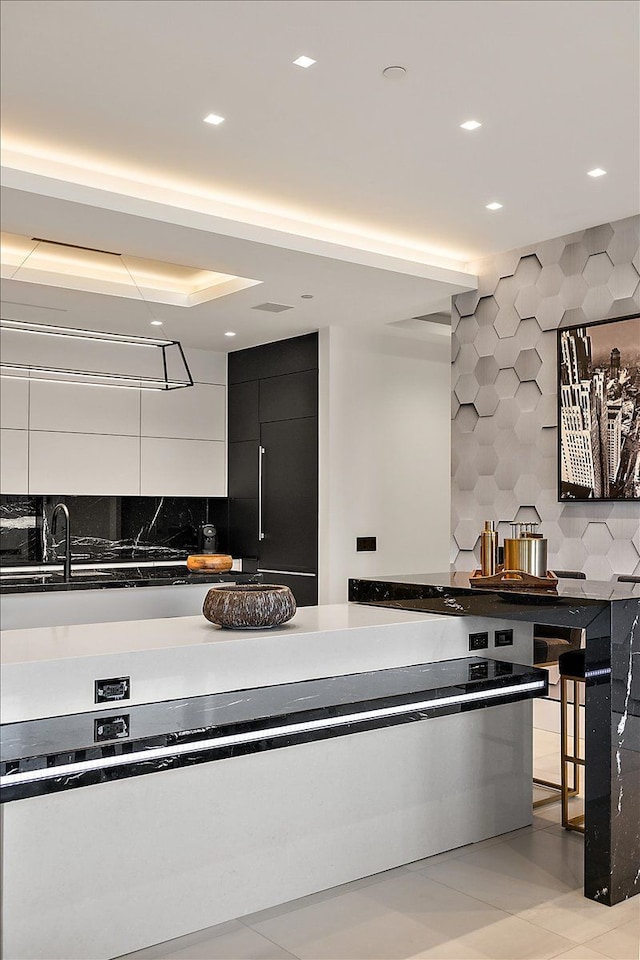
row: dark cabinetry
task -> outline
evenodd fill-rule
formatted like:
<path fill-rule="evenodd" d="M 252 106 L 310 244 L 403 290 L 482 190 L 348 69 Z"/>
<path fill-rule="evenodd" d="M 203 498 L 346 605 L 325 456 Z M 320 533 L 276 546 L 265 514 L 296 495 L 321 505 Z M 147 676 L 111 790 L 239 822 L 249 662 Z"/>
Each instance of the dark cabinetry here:
<path fill-rule="evenodd" d="M 256 559 L 266 582 L 285 583 L 291 587 L 300 606 L 317 603 L 318 497 L 318 363 L 317 333 L 233 353 L 229 358 L 229 491 L 231 548 L 234 555 Z"/>

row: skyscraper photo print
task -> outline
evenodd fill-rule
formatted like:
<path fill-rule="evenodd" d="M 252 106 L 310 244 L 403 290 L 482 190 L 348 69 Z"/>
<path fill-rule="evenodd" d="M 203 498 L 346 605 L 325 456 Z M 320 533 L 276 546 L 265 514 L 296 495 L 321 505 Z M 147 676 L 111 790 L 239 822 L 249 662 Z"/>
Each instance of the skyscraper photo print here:
<path fill-rule="evenodd" d="M 640 315 L 626 317 L 558 330 L 559 501 L 607 500 L 640 500 Z"/>

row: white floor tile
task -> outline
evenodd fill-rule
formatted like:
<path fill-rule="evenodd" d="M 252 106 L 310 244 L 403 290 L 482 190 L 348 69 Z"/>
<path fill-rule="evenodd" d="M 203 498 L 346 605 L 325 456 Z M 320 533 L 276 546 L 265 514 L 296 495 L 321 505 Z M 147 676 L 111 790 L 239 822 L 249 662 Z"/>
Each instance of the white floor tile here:
<path fill-rule="evenodd" d="M 602 953 L 606 957 L 612 960 L 637 960 L 640 955 L 640 904 L 637 917 L 624 925 L 615 929 L 588 942 L 587 946 Z"/>
<path fill-rule="evenodd" d="M 564 938 L 514 917 L 506 917 L 496 923 L 463 937 L 448 942 L 418 954 L 411 960 L 473 960 L 545 960 L 557 956 L 558 951 L 566 951 L 570 942 Z"/>
<path fill-rule="evenodd" d="M 291 960 L 292 955 L 282 948 L 256 932 L 235 921 L 230 924 L 226 924 L 163 944 L 127 955 L 126 960 Z M 225 931 L 219 928 L 232 928 Z"/>
<path fill-rule="evenodd" d="M 555 733 L 545 730 L 533 728 L 533 751 L 534 761 L 541 757 L 553 754 L 560 755 L 560 737 L 559 733 Z"/>
<path fill-rule="evenodd" d="M 630 901 L 611 907 L 606 907 L 585 898 L 580 890 L 560 896 L 548 902 L 519 911 L 518 916 L 580 944 L 602 935 L 606 935 L 612 930 L 634 919 L 640 909 L 638 905 Z"/>
<path fill-rule="evenodd" d="M 604 955 L 591 949 L 581 945 L 565 953 L 561 954 L 554 958 L 554 960 L 605 960 Z"/>
<path fill-rule="evenodd" d="M 571 891 L 582 890 L 583 848 L 569 836 L 551 836 L 544 830 L 539 830 L 468 855 L 425 869 L 423 874 L 462 892 L 480 899 L 510 913 L 515 913 L 547 902 Z"/>
<path fill-rule="evenodd" d="M 333 898 L 264 920 L 244 919 L 256 930 L 304 960 L 372 960 L 411 957 L 447 941 L 504 919 L 507 915 L 483 903 L 432 881 L 413 871 L 352 893 L 344 893 Z M 556 952 L 564 948 L 560 943 Z"/>

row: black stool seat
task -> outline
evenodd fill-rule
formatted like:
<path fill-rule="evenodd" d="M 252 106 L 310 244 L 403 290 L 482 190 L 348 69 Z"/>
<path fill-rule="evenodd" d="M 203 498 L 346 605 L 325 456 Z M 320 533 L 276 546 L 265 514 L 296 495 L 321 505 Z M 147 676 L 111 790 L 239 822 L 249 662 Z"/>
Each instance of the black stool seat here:
<path fill-rule="evenodd" d="M 567 676 L 585 679 L 586 660 L 584 648 L 561 653 L 558 660 L 560 676 Z"/>

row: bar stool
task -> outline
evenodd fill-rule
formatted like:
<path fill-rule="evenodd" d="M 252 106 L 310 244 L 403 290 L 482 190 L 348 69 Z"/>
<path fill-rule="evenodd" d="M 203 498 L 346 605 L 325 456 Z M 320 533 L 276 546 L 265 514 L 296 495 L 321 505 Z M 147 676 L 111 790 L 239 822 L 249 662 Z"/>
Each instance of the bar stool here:
<path fill-rule="evenodd" d="M 553 669 L 559 662 L 559 657 L 566 651 L 570 651 L 579 647 L 581 639 L 581 630 L 547 628 L 543 625 L 536 625 L 534 632 L 534 665 L 549 669 Z M 563 788 L 561 783 L 533 776 L 533 785 L 542 788 L 551 794 L 533 801 L 533 810 L 561 800 Z M 581 571 L 563 570 L 554 569 L 555 575 L 560 579 L 574 579 L 581 580 L 586 579 L 585 573 Z M 575 797 L 578 793 L 579 785 L 577 775 L 577 767 L 574 767 L 574 773 L 572 785 L 568 789 L 568 797 Z"/>
<path fill-rule="evenodd" d="M 565 829 L 584 833 L 584 814 L 569 818 L 569 798 L 579 791 L 580 767 L 585 767 L 585 758 L 579 756 L 579 700 L 580 684 L 585 684 L 586 657 L 584 648 L 563 653 L 559 657 L 559 664 L 561 691 L 561 785 L 562 807 L 562 825 Z M 573 745 L 571 754 L 568 747 L 569 707 L 569 684 L 572 684 L 573 702 Z M 568 767 L 572 772 L 572 784 L 569 784 Z"/>
<path fill-rule="evenodd" d="M 550 672 L 549 683 L 552 687 L 551 671 L 559 670 L 559 658 L 564 653 L 579 649 L 582 639 L 582 629 L 574 628 L 551 627 L 543 624 L 536 624 L 534 628 L 534 664 L 545 669 Z M 534 786 L 541 788 L 545 795 L 533 801 L 533 809 L 560 801 L 562 797 L 562 783 L 534 776 L 533 781 Z M 576 796 L 578 792 L 578 786 L 575 782 L 570 788 L 570 797 Z"/>

